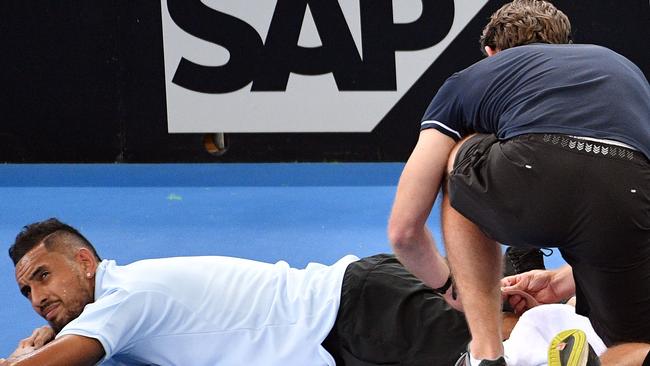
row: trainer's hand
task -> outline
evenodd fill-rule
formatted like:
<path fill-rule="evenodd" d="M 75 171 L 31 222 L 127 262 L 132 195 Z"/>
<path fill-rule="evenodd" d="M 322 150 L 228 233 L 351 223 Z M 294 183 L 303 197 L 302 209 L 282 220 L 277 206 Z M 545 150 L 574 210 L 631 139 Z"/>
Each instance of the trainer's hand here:
<path fill-rule="evenodd" d="M 517 314 L 521 314 L 526 310 L 536 305 L 534 302 L 519 294 L 516 294 L 517 291 L 523 291 L 531 296 L 538 304 L 553 303 L 561 301 L 562 297 L 556 290 L 553 285 L 553 272 L 546 270 L 535 270 L 512 276 L 506 277 L 501 280 L 502 292 L 506 294 L 513 293 L 508 297 L 508 301 Z"/>
<path fill-rule="evenodd" d="M 453 308 L 461 312 L 463 312 L 464 311 L 461 299 L 460 300 L 460 295 L 457 293 L 455 287 L 454 289 L 455 284 L 453 284 L 451 288 L 443 295 L 443 297 L 448 304 Z"/>
<path fill-rule="evenodd" d="M 17 349 L 12 354 L 9 358 L 17 358 L 26 354 L 28 354 L 37 350 L 54 339 L 55 333 L 53 329 L 49 326 L 44 326 L 34 330 L 32 335 L 20 341 Z"/>

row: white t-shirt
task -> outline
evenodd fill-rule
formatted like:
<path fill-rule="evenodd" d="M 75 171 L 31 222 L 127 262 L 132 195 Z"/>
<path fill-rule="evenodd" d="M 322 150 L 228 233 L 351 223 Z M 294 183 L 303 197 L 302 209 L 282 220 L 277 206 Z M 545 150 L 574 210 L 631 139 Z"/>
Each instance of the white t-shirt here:
<path fill-rule="evenodd" d="M 103 358 L 104 365 L 283 365 L 334 365 L 334 360 L 321 345 L 334 324 L 339 306 L 342 278 L 348 264 L 359 258 L 347 255 L 332 266 L 311 263 L 304 269 L 292 269 L 285 261 L 271 264 L 229 257 L 185 257 L 145 260 L 119 267 L 114 261 L 105 260 L 99 265 L 96 276 L 95 302 L 87 305 L 80 316 L 64 327 L 57 337 L 73 334 L 94 338 L 100 341 L 107 355 Z"/>

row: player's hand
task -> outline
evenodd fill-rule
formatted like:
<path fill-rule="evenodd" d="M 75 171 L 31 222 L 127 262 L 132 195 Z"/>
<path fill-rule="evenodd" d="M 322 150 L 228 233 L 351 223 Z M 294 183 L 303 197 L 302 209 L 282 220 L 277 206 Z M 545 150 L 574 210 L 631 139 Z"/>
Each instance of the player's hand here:
<path fill-rule="evenodd" d="M 562 297 L 553 286 L 553 272 L 548 270 L 535 270 L 512 276 L 506 277 L 501 280 L 502 292 L 508 296 L 508 301 L 516 313 L 519 314 L 530 308 L 539 304 L 554 303 L 561 301 Z M 522 291 L 531 296 L 531 299 L 525 295 L 517 292 Z"/>
<path fill-rule="evenodd" d="M 510 303 L 510 299 L 518 305 L 518 309 L 513 308 L 516 314 L 520 314 L 525 311 L 534 307 L 540 305 L 540 304 L 533 296 L 526 292 L 522 290 L 515 289 L 511 287 L 506 288 L 502 288 L 501 291 L 502 297 L 502 301 L 508 300 Z M 522 306 L 521 304 L 523 300 L 524 304 Z"/>
<path fill-rule="evenodd" d="M 9 358 L 17 358 L 35 351 L 42 347 L 49 342 L 54 339 L 55 333 L 53 329 L 49 326 L 44 326 L 34 330 L 32 334 L 28 337 L 20 341 L 17 349 L 12 354 Z"/>

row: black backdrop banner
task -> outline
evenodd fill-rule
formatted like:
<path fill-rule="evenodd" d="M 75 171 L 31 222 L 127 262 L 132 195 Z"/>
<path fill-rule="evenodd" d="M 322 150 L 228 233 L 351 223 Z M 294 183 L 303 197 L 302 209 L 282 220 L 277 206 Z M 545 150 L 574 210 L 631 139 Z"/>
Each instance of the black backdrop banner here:
<path fill-rule="evenodd" d="M 248 133 L 228 132 L 223 136 L 207 133 L 169 133 L 165 80 L 163 21 L 163 5 L 184 3 L 169 0 L 165 2 L 117 0 L 94 2 L 75 0 L 48 2 L 10 0 L 0 2 L 0 43 L 2 50 L 0 61 L 1 99 L 0 162 L 178 162 L 405 161 L 417 140 L 420 118 L 432 97 L 448 76 L 482 58 L 478 45 L 478 38 L 488 16 L 507 1 L 488 1 L 437 58 L 394 104 L 370 132 L 346 132 Z M 648 78 L 650 74 L 650 5 L 647 0 L 558 0 L 553 3 L 568 15 L 572 22 L 574 42 L 600 44 L 621 53 L 640 67 Z M 373 63 L 357 61 L 358 69 L 348 68 L 331 58 L 331 66 L 318 60 L 312 65 L 292 65 L 305 75 L 335 68 L 339 90 L 361 88 L 391 89 L 395 87 L 383 73 L 373 76 Z M 396 40 L 393 48 L 415 49 L 425 47 L 398 33 L 408 31 L 407 27 L 395 27 Z M 283 79 L 257 78 L 251 87 L 258 90 L 284 88 Z M 441 38 L 454 19 L 439 19 L 432 35 Z M 348 82 L 355 71 L 366 79 L 362 86 Z M 376 68 L 390 66 L 391 60 L 378 54 Z M 225 150 L 214 149 L 221 137 L 225 137 Z M 453 17 L 453 11 L 443 11 L 441 16 Z M 355 52 L 349 52 L 349 62 L 355 62 Z M 274 49 L 282 49 L 282 42 L 277 42 Z M 245 46 L 234 43 L 233 50 Z"/>

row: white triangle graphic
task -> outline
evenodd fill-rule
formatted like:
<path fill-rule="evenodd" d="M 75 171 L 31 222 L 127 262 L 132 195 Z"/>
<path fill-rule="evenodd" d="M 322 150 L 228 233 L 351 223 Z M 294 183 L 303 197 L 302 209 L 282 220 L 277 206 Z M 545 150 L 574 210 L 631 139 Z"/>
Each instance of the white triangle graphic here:
<path fill-rule="evenodd" d="M 318 31 L 311 12 L 309 6 L 307 7 L 303 21 L 300 35 L 298 41 L 298 45 L 304 47 L 315 47 L 322 46 L 322 42 L 318 33 Z"/>
<path fill-rule="evenodd" d="M 332 73 L 314 76 L 291 74 L 285 92 L 250 92 L 250 85 L 239 90 L 225 94 L 204 94 L 185 89 L 171 82 L 178 63 L 182 57 L 204 65 L 221 65 L 228 61 L 228 51 L 220 46 L 198 39 L 179 28 L 170 17 L 166 5 L 166 0 L 161 0 L 162 6 L 165 70 L 169 132 L 368 132 L 372 130 L 465 27 L 488 0 L 455 0 L 455 17 L 448 35 L 439 43 L 427 49 L 396 53 L 397 91 L 338 91 Z M 275 7 L 276 0 L 211 0 L 204 3 L 211 8 L 238 17 L 252 26 L 265 40 Z M 358 0 L 340 0 L 339 4 L 360 54 L 361 46 L 361 32 Z M 395 23 L 408 22 L 418 18 L 422 2 L 434 0 L 393 0 Z M 305 14 L 298 44 L 304 47 L 316 47 L 321 45 L 321 39 L 310 9 Z M 467 52 L 479 52 L 472 48 Z"/>

